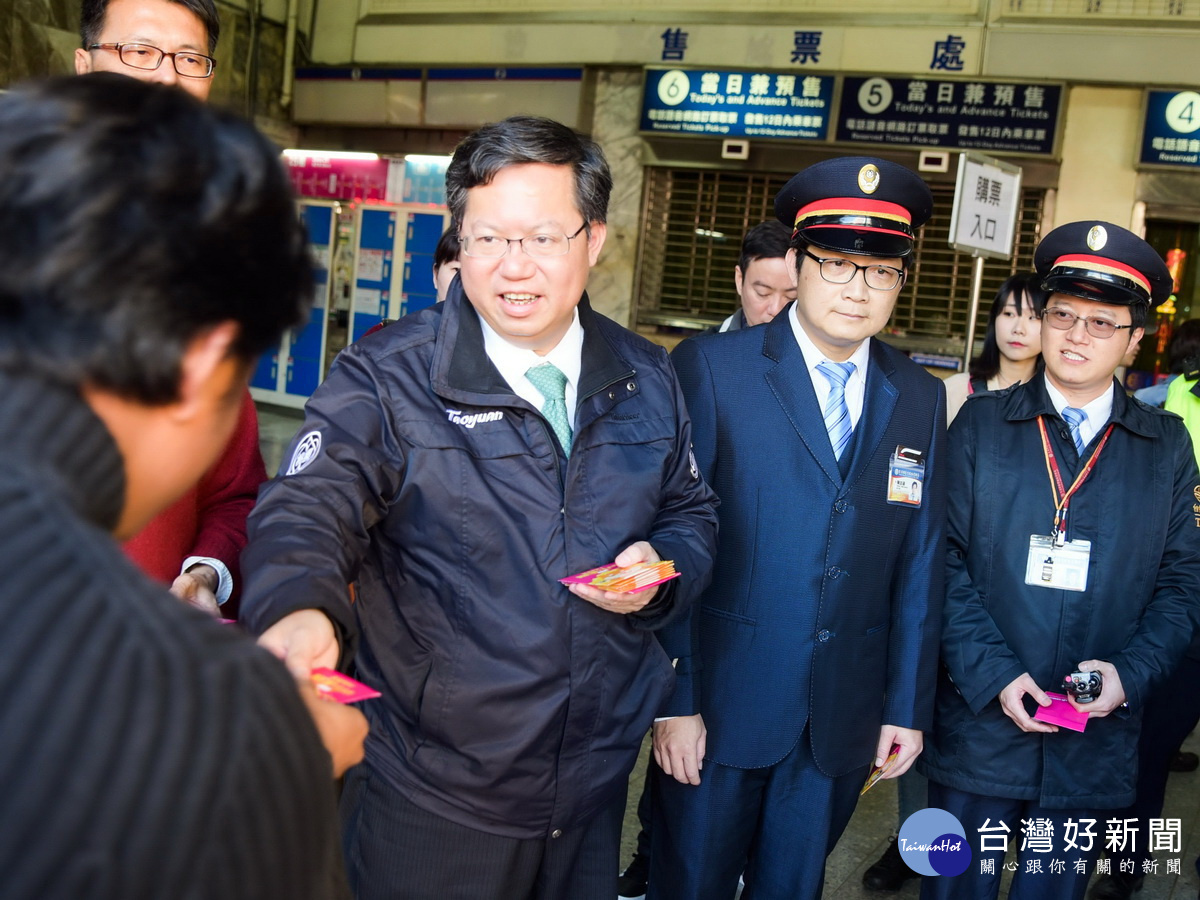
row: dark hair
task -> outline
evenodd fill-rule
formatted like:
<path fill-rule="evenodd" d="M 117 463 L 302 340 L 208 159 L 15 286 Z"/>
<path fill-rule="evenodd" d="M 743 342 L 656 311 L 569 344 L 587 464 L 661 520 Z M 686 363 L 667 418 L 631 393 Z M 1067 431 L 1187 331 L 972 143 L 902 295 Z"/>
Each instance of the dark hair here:
<path fill-rule="evenodd" d="M 102 31 L 107 10 L 111 0 L 82 0 L 80 32 L 82 45 L 85 50 L 98 41 L 99 36 Z M 197 16 L 205 27 L 208 40 L 208 51 L 210 55 L 215 53 L 220 33 L 220 21 L 214 0 L 168 0 L 185 8 Z"/>
<path fill-rule="evenodd" d="M 433 257 L 433 269 L 436 270 L 446 264 L 458 261 L 460 248 L 456 229 L 452 226 L 444 231 L 436 245 Z"/>
<path fill-rule="evenodd" d="M 1190 319 L 1180 324 L 1170 339 L 1167 350 L 1167 358 L 1170 374 L 1190 374 L 1200 370 L 1200 319 Z"/>
<path fill-rule="evenodd" d="M 768 220 L 751 227 L 746 233 L 743 239 L 738 265 L 744 275 L 749 264 L 757 259 L 785 257 L 790 245 L 791 232 L 778 220 Z"/>
<path fill-rule="evenodd" d="M 177 397 L 182 355 L 188 343 L 219 323 L 232 320 L 240 327 L 230 354 L 248 366 L 274 343 L 284 329 L 306 319 L 312 288 L 312 269 L 289 182 L 275 148 L 248 123 L 229 113 L 208 108 L 183 91 L 110 73 L 97 73 L 28 84 L 0 97 L 0 369 L 36 371 L 40 377 L 73 387 L 88 383 L 142 403 L 164 403 Z"/>
<path fill-rule="evenodd" d="M 1149 304 L 1142 302 L 1138 302 L 1129 305 L 1132 327 L 1130 330 L 1144 327 L 1148 318 Z"/>
<path fill-rule="evenodd" d="M 461 228 L 466 205 L 467 191 L 474 187 L 489 184 L 499 171 L 513 165 L 536 163 L 571 166 L 575 176 L 576 204 L 586 223 L 606 221 L 608 203 L 612 188 L 612 177 L 602 150 L 597 143 L 579 135 L 563 124 L 546 118 L 530 116 L 514 116 L 499 122 L 486 125 L 466 137 L 457 147 L 446 173 L 446 197 L 456 230 Z"/>
<path fill-rule="evenodd" d="M 1000 352 L 995 333 L 995 322 L 1005 308 L 1010 297 L 1014 300 L 1018 315 L 1023 314 L 1025 301 L 1028 296 L 1032 311 L 1040 317 L 1050 294 L 1041 287 L 1039 276 L 1033 272 L 1012 275 L 1001 284 L 993 300 L 989 313 L 986 332 L 980 352 L 970 363 L 969 376 L 973 379 L 989 379 L 998 374 L 1000 367 Z M 1040 355 L 1037 365 L 1041 365 Z"/>

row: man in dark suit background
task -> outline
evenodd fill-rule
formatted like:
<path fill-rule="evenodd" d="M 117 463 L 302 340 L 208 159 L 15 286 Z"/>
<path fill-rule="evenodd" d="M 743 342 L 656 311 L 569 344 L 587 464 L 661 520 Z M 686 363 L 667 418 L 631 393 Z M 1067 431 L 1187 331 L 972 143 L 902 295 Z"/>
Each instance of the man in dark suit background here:
<path fill-rule="evenodd" d="M 723 333 L 766 323 L 770 321 L 795 299 L 796 289 L 791 269 L 786 265 L 785 258 L 790 245 L 791 228 L 774 219 L 759 223 L 749 229 L 743 238 L 739 259 L 734 271 L 735 288 L 739 298 L 739 309 L 709 331 Z"/>
<path fill-rule="evenodd" d="M 701 472 L 720 497 L 720 537 L 713 581 L 688 621 L 661 634 L 668 653 L 677 659 L 677 688 L 666 718 L 655 725 L 656 789 L 649 898 L 732 898 L 744 869 L 745 899 L 819 897 L 826 858 L 849 820 L 872 761 L 879 766 L 898 748 L 883 777 L 896 777 L 908 769 L 922 748 L 922 731 L 930 725 L 943 589 L 945 500 L 942 467 L 946 403 L 940 382 L 874 336 L 887 322 L 907 274 L 915 231 L 931 215 L 932 195 L 919 177 L 902 166 L 872 158 L 841 158 L 818 163 L 793 178 L 776 199 L 776 215 L 794 231 L 787 261 L 798 285 L 797 301 L 765 327 L 681 343 L 673 357 L 694 423 L 695 453 Z"/>

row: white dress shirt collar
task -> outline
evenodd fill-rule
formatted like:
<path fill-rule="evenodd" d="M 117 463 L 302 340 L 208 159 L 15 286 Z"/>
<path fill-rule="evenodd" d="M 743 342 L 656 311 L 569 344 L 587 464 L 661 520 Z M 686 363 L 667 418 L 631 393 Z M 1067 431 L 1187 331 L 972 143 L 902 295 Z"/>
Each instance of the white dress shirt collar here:
<path fill-rule="evenodd" d="M 1081 408 L 1088 417 L 1080 427 L 1080 435 L 1085 447 L 1089 445 L 1094 437 L 1105 427 L 1111 417 L 1114 395 L 1112 388 Z M 1044 382 L 1051 404 L 1061 417 L 1063 409 L 1072 406 L 1062 393 L 1055 388 L 1050 379 L 1043 374 Z"/>
<path fill-rule="evenodd" d="M 499 335 L 483 318 L 479 318 L 482 332 L 485 352 L 505 380 L 517 395 L 540 411 L 546 399 L 525 376 L 525 372 L 531 367 L 548 362 L 556 366 L 567 378 L 565 394 L 568 419 L 573 423 L 581 368 L 581 358 L 584 333 L 576 308 L 569 328 L 557 345 L 544 356 L 511 343 Z"/>
<path fill-rule="evenodd" d="M 796 303 L 792 303 L 788 314 L 793 333 L 801 351 L 816 395 L 819 409 L 823 412 L 830 390 L 828 379 L 816 367 L 827 359 L 807 334 L 797 318 Z M 862 413 L 865 397 L 865 385 L 869 361 L 871 337 L 861 342 L 847 361 L 855 364 L 855 370 L 847 381 L 845 395 L 850 414 L 852 427 L 856 427 Z"/>

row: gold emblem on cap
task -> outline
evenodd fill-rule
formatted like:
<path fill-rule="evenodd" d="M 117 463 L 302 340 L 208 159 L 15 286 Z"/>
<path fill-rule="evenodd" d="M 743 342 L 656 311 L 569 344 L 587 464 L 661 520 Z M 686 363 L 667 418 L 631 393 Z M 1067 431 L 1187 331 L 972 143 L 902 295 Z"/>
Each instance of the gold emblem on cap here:
<path fill-rule="evenodd" d="M 858 174 L 858 186 L 865 194 L 872 194 L 877 190 L 880 180 L 880 173 L 877 167 L 873 164 L 866 164 L 860 170 Z"/>
<path fill-rule="evenodd" d="M 1094 251 L 1099 251 L 1104 248 L 1107 242 L 1107 233 L 1104 227 L 1098 225 L 1092 227 L 1088 233 L 1086 241 L 1088 248 Z"/>

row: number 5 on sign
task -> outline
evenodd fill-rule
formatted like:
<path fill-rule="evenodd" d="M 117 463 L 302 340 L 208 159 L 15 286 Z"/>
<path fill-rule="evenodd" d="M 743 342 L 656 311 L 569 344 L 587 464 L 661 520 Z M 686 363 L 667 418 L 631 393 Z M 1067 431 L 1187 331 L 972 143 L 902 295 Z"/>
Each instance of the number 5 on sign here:
<path fill-rule="evenodd" d="M 861 85 L 858 94 L 858 102 L 860 107 L 864 112 L 874 115 L 886 110 L 891 104 L 893 97 L 893 90 L 889 81 L 883 78 L 870 78 Z"/>

